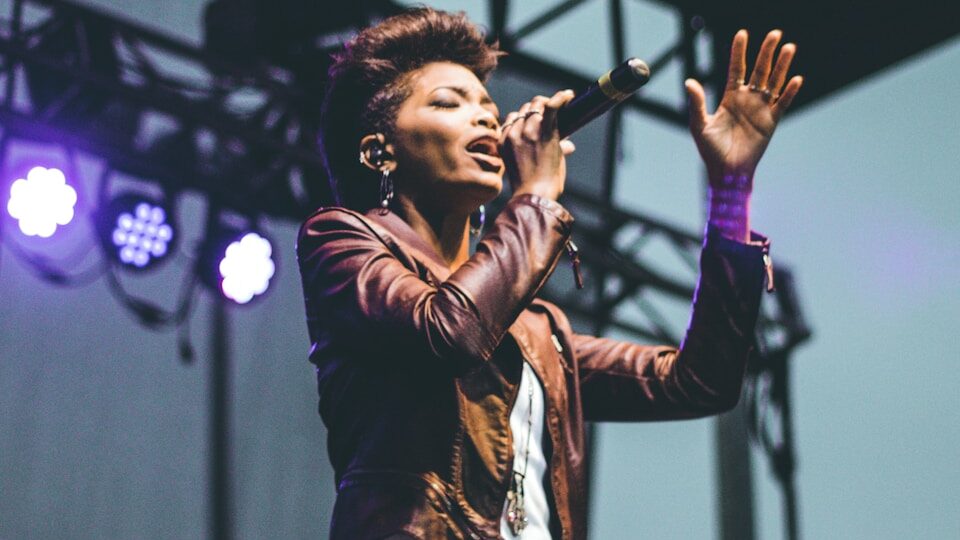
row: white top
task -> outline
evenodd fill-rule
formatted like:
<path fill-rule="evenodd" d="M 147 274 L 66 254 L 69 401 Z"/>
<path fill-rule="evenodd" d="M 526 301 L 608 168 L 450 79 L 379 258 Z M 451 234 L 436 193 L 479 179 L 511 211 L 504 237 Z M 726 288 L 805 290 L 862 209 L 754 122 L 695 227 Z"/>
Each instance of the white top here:
<path fill-rule="evenodd" d="M 514 471 L 523 472 L 528 441 L 529 451 L 525 477 L 523 483 L 524 507 L 528 523 L 519 536 L 514 536 L 506 519 L 506 503 L 501 516 L 500 525 L 501 535 L 506 539 L 521 538 L 525 540 L 550 539 L 549 524 L 550 513 L 544 484 L 546 476 L 547 466 L 542 444 L 544 431 L 545 410 L 543 389 L 535 373 L 528 363 L 524 361 L 517 399 L 514 403 L 510 418 L 510 426 L 513 437 L 514 459 Z M 528 419 L 532 421 L 528 437 Z M 533 391 L 531 400 L 530 394 L 531 386 Z"/>

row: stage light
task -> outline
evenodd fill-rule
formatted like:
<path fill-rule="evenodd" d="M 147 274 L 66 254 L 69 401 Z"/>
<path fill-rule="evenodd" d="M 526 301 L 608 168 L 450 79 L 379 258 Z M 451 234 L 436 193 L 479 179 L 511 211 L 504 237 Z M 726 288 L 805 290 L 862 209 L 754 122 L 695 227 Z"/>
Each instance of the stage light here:
<path fill-rule="evenodd" d="M 7 209 L 10 216 L 17 220 L 20 229 L 25 235 L 48 238 L 54 234 L 58 226 L 68 225 L 74 216 L 74 208 L 77 202 L 77 194 L 74 188 L 67 184 L 63 172 L 56 168 L 38 167 L 31 168 L 26 177 L 17 179 L 11 186 Z"/>
<path fill-rule="evenodd" d="M 267 239 L 254 232 L 247 232 L 228 245 L 218 266 L 221 292 L 228 298 L 239 304 L 245 304 L 249 302 L 256 296 L 263 294 L 267 289 L 276 269 L 272 256 L 272 246 Z"/>
<path fill-rule="evenodd" d="M 103 248 L 111 258 L 128 268 L 134 270 L 143 270 L 154 266 L 167 257 L 175 240 L 175 229 L 172 223 L 170 214 L 163 204 L 146 196 L 128 193 L 114 197 L 105 207 L 98 211 L 97 228 Z"/>

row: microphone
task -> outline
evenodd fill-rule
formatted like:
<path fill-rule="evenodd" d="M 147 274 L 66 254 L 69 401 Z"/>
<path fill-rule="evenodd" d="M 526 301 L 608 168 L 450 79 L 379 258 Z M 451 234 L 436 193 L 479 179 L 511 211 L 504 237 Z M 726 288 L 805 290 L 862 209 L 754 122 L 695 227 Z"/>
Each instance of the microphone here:
<path fill-rule="evenodd" d="M 559 110 L 557 119 L 560 138 L 565 138 L 587 123 L 606 112 L 629 97 L 649 80 L 650 69 L 645 62 L 637 58 L 631 58 L 600 77 Z"/>

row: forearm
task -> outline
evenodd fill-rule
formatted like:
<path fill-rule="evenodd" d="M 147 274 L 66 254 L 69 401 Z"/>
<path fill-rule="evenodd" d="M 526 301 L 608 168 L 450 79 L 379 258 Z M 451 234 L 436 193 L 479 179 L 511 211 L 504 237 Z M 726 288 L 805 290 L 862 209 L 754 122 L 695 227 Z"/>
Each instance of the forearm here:
<path fill-rule="evenodd" d="M 708 403 L 712 401 L 722 410 L 733 406 L 739 397 L 743 374 L 752 347 L 766 265 L 767 240 L 760 237 L 752 238 L 750 242 L 726 238 L 721 231 L 714 231 L 715 237 L 706 239 L 712 249 L 704 249 L 701 256 L 701 274 L 693 301 L 693 312 L 677 360 L 675 375 L 678 381 L 686 383 L 687 391 Z"/>
<path fill-rule="evenodd" d="M 569 237 L 573 218 L 561 205 L 554 201 L 533 195 L 522 195 L 512 198 L 477 247 L 473 256 L 453 274 L 441 287 L 452 287 L 462 292 L 471 302 L 470 309 L 476 313 L 476 324 L 488 331 L 495 345 L 519 314 L 537 294 L 555 267 Z M 469 325 L 461 331 L 470 330 Z"/>
<path fill-rule="evenodd" d="M 750 242 L 750 229 L 749 214 L 750 198 L 752 187 L 752 177 L 745 174 L 726 174 L 716 178 L 712 174 L 708 191 L 708 223 L 714 227 L 725 237 L 739 242 L 746 243 Z"/>
<path fill-rule="evenodd" d="M 750 354 L 759 307 L 767 242 L 757 235 L 750 244 L 727 239 L 714 229 L 709 232 L 701 257 L 701 274 L 696 291 L 690 325 L 680 348 L 646 346 L 586 336 L 574 336 L 574 350 L 577 356 L 584 416 L 588 420 L 647 420 L 693 418 L 726 410 L 734 406 L 740 394 L 743 373 Z"/>

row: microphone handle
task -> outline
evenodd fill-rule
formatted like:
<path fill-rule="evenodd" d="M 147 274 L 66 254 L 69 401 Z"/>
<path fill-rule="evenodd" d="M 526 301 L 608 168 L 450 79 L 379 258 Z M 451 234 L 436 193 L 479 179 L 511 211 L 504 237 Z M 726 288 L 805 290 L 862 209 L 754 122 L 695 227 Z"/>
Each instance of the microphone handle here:
<path fill-rule="evenodd" d="M 558 129 L 561 138 L 567 137 L 581 127 L 612 108 L 629 97 L 649 80 L 650 68 L 639 58 L 630 58 L 592 83 L 558 112 Z"/>

